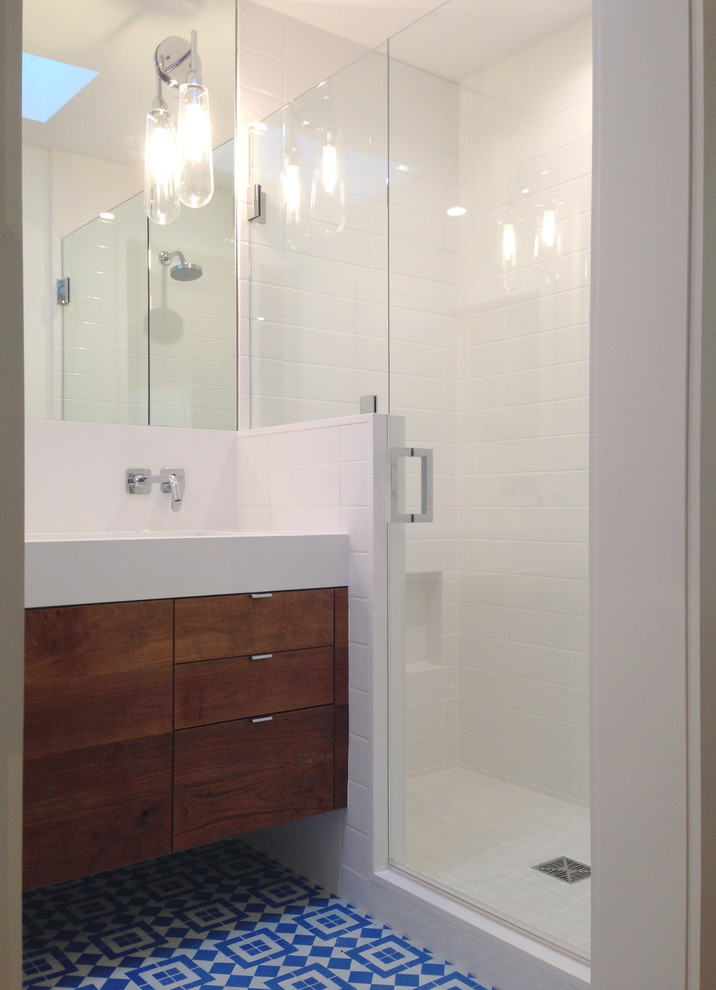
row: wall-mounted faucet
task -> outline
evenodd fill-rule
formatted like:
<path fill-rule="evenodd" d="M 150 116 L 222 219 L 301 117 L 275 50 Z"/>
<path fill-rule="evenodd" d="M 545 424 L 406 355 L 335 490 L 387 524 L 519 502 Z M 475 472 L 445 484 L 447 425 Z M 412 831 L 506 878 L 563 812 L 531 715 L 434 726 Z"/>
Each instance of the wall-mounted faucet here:
<path fill-rule="evenodd" d="M 150 494 L 152 483 L 159 483 L 161 492 L 171 495 L 171 507 L 173 511 L 180 511 L 185 489 L 185 470 L 178 468 L 162 468 L 159 475 L 152 475 L 150 469 L 140 468 L 126 469 L 126 491 L 130 494 Z"/>

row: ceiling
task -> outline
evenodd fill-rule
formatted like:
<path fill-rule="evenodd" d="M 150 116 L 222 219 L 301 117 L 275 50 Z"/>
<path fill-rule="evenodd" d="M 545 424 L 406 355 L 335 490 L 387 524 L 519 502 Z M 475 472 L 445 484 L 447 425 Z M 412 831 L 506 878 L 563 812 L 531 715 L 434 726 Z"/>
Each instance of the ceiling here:
<path fill-rule="evenodd" d="M 459 82 L 485 65 L 492 64 L 589 15 L 593 0 L 455 0 L 436 2 L 432 0 L 252 0 L 258 5 L 271 9 L 373 48 L 392 38 L 392 54 L 404 61 L 444 78 Z"/>
<path fill-rule="evenodd" d="M 276 11 L 326 31 L 354 41 L 372 50 L 388 38 L 441 4 L 444 0 L 253 0 L 256 4 Z"/>

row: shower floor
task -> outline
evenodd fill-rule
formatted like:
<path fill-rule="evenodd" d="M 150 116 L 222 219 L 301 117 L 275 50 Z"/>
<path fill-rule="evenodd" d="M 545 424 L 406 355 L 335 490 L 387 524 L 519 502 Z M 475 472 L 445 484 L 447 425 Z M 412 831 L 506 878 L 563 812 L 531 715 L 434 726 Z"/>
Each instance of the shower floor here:
<path fill-rule="evenodd" d="M 590 953 L 590 878 L 570 885 L 531 868 L 562 855 L 586 864 L 590 863 L 589 809 L 460 767 L 455 767 L 410 778 L 406 783 L 406 864 L 409 871 L 430 880 L 462 898 L 587 960 Z"/>

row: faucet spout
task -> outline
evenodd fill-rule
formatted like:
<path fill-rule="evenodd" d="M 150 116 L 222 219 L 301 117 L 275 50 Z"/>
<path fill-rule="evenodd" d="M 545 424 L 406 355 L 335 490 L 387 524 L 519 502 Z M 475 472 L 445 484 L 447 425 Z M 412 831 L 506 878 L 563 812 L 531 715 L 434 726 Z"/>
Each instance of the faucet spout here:
<path fill-rule="evenodd" d="M 162 492 L 166 493 L 171 495 L 171 509 L 176 512 L 181 509 L 185 488 L 185 473 L 184 469 L 172 469 L 162 468 L 160 476 L 161 480 L 160 486 Z"/>

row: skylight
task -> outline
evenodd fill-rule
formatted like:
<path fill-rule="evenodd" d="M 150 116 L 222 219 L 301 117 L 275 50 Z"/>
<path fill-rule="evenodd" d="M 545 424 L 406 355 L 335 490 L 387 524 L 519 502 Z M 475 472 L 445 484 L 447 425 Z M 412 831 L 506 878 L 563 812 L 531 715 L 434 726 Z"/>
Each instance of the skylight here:
<path fill-rule="evenodd" d="M 48 120 L 98 74 L 94 71 L 23 52 L 22 59 L 22 117 L 44 123 Z"/>

